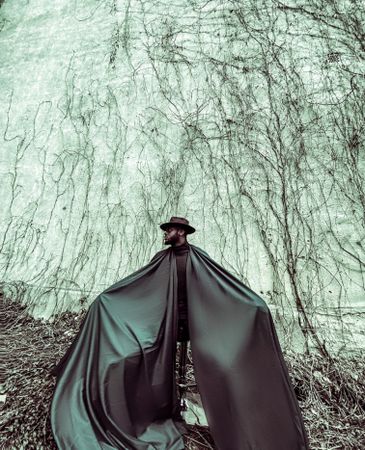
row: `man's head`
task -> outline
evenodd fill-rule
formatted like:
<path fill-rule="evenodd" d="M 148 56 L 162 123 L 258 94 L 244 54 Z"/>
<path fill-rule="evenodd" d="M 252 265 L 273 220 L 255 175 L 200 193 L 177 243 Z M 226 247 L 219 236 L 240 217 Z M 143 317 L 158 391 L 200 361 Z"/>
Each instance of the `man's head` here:
<path fill-rule="evenodd" d="M 172 245 L 172 246 L 185 244 L 187 242 L 186 238 L 187 234 L 187 230 L 182 227 L 176 226 L 168 226 L 164 231 L 164 244 L 167 245 Z"/>
<path fill-rule="evenodd" d="M 187 234 L 195 233 L 195 228 L 191 226 L 186 218 L 180 217 L 176 217 L 172 216 L 170 220 L 171 221 L 161 224 L 160 227 L 164 232 L 164 244 L 170 244 L 173 246 L 177 245 L 181 245 L 187 243 L 186 238 Z"/>

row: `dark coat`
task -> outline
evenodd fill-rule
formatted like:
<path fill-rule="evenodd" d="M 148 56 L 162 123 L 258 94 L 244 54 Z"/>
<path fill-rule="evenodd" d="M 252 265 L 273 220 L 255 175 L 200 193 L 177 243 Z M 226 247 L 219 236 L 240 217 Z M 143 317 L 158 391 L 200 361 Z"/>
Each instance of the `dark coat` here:
<path fill-rule="evenodd" d="M 177 285 L 176 256 L 169 248 L 156 254 L 147 265 L 105 290 L 92 303 L 74 341 L 54 372 L 58 376 L 51 407 L 51 425 L 58 448 L 62 450 L 114 450 L 118 449 L 139 450 L 179 450 L 184 448 L 182 437 L 173 416 L 177 401 L 174 371 L 177 326 Z M 264 300 L 213 260 L 200 248 L 190 244 L 186 267 L 189 326 L 195 376 L 212 436 L 219 450 L 308 450 L 308 443 L 299 406 L 290 381 L 270 312 Z"/>

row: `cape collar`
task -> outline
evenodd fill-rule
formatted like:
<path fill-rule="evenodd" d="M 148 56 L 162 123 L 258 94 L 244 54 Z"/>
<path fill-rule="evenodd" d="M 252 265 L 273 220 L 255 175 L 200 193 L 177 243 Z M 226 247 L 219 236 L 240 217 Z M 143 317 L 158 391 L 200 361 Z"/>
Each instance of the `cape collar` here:
<path fill-rule="evenodd" d="M 184 245 L 176 246 L 172 246 L 170 247 L 173 253 L 177 254 L 182 254 L 188 252 L 189 250 L 190 245 L 188 244 L 182 244 Z"/>

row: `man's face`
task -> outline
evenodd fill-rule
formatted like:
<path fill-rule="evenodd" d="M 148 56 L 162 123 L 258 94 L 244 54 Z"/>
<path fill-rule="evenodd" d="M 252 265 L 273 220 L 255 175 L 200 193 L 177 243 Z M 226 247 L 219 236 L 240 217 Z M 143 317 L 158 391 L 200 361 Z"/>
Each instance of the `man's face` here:
<path fill-rule="evenodd" d="M 172 245 L 178 241 L 180 235 L 184 235 L 185 231 L 180 228 L 172 226 L 166 229 L 164 233 L 164 244 L 168 245 L 168 244 Z"/>

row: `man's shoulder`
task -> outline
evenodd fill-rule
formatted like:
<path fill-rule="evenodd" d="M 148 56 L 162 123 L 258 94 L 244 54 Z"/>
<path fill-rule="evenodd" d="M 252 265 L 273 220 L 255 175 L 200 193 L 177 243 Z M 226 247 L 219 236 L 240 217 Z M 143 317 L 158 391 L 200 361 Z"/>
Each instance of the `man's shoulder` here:
<path fill-rule="evenodd" d="M 194 249 L 198 251 L 198 253 L 201 253 L 206 256 L 209 257 L 209 255 L 206 251 L 199 247 L 195 245 L 190 244 L 190 246 L 194 248 Z"/>
<path fill-rule="evenodd" d="M 157 252 L 152 258 L 150 262 L 151 262 L 158 258 L 164 254 L 165 254 L 168 249 L 166 248 L 167 249 L 163 249 Z"/>
<path fill-rule="evenodd" d="M 158 256 L 166 253 L 168 249 L 169 248 L 164 248 L 166 249 L 163 249 L 159 251 L 154 255 L 157 256 Z"/>

